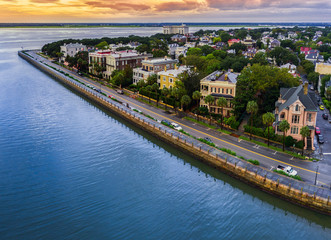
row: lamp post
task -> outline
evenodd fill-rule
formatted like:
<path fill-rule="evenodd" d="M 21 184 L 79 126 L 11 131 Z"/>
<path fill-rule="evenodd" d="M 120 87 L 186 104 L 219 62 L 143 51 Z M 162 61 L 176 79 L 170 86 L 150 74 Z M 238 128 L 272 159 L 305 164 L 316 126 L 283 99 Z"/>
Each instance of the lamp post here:
<path fill-rule="evenodd" d="M 318 168 L 319 168 L 317 164 L 315 179 L 315 184 L 313 185 L 316 185 L 317 181 Z"/>

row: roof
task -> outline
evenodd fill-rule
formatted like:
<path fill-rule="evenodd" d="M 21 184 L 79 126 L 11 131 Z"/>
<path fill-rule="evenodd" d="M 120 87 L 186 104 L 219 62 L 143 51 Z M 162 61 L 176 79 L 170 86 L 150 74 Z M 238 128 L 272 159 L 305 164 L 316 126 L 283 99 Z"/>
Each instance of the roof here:
<path fill-rule="evenodd" d="M 240 39 L 231 39 L 229 40 L 228 41 L 228 42 L 232 42 L 236 43 L 240 42 Z"/>
<path fill-rule="evenodd" d="M 224 94 L 211 93 L 212 96 L 220 98 L 221 97 L 228 98 L 232 98 L 230 99 L 235 98 L 233 96 Z"/>
<path fill-rule="evenodd" d="M 201 82 L 205 82 L 214 81 L 214 82 L 219 81 L 227 81 L 227 82 L 236 84 L 237 80 L 237 78 L 239 74 L 230 72 L 231 71 L 225 72 L 219 71 L 215 71 L 206 77 L 201 80 Z M 225 79 L 226 78 L 228 79 Z"/>
<path fill-rule="evenodd" d="M 158 75 L 163 75 L 168 76 L 170 75 L 174 77 L 178 77 L 177 76 L 185 71 L 190 70 L 190 68 L 186 66 L 181 66 L 177 69 L 173 69 L 165 71 L 162 71 L 158 72 Z"/>
<path fill-rule="evenodd" d="M 314 94 L 309 94 L 305 95 L 304 92 L 303 85 L 299 85 L 301 86 L 290 88 L 282 88 L 280 89 L 281 99 L 286 100 L 285 103 L 281 104 L 279 107 L 279 111 L 280 113 L 283 109 L 287 108 L 292 105 L 295 101 L 299 100 L 303 104 L 306 109 L 306 111 L 317 111 L 316 99 Z"/>
<path fill-rule="evenodd" d="M 152 58 L 154 59 L 143 60 L 142 63 L 153 64 L 162 64 L 173 63 L 177 63 L 178 61 L 179 60 L 168 58 Z"/>

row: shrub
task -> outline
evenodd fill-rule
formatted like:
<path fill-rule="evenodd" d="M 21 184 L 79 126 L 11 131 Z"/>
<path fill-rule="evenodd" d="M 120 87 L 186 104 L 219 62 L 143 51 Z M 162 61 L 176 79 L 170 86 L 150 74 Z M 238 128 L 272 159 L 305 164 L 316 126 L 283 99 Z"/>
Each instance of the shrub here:
<path fill-rule="evenodd" d="M 198 140 L 210 146 L 214 147 L 217 146 L 213 143 L 206 140 L 202 138 L 198 138 Z"/>
<path fill-rule="evenodd" d="M 264 132 L 264 137 L 267 138 L 268 138 L 268 129 L 269 127 L 269 137 L 270 139 L 274 139 L 275 137 L 275 131 L 273 127 L 271 126 L 267 127 Z"/>
<path fill-rule="evenodd" d="M 296 143 L 295 142 L 295 147 L 300 148 L 300 149 L 303 148 L 304 144 L 305 143 L 301 140 L 299 141 Z"/>
<path fill-rule="evenodd" d="M 257 160 L 248 159 L 247 161 L 255 165 L 260 165 L 260 162 Z"/>
<path fill-rule="evenodd" d="M 287 136 L 285 139 L 285 145 L 286 147 L 290 147 L 294 145 L 296 141 L 295 140 L 292 136 Z"/>

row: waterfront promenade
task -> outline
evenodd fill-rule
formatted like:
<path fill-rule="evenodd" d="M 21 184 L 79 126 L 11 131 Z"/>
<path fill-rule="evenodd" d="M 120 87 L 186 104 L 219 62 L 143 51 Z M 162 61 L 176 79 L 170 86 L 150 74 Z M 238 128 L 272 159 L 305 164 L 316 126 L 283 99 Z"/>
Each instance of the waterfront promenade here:
<path fill-rule="evenodd" d="M 60 70 L 56 66 L 51 66 L 50 63 L 31 52 L 27 54 L 34 59 L 32 61 L 36 66 L 39 66 L 62 81 L 67 82 L 70 88 L 82 89 L 81 93 L 90 92 L 86 96 L 102 106 L 112 106 L 111 109 L 156 136 L 194 155 L 201 160 L 234 176 L 249 182 L 267 191 L 302 205 L 324 212 L 323 207 L 321 207 L 329 204 L 329 200 L 330 191 L 326 189 L 316 187 L 312 185 L 300 183 L 300 182 L 277 174 L 262 168 L 253 165 L 244 161 L 221 152 L 192 138 L 182 134 L 138 113 L 127 108 L 127 104 L 136 104 L 128 100 L 125 105 L 118 103 L 110 103 L 112 100 L 86 87 L 86 83 L 82 82 L 83 79 L 72 80 L 73 77 L 64 71 Z M 329 199 L 325 203 L 319 201 L 320 197 Z M 100 87 L 104 93 L 112 90 Z M 242 147 L 236 146 L 245 151 L 249 150 Z M 225 143 L 231 144 L 224 140 L 220 139 Z M 256 155 L 263 156 L 261 153 Z"/>
<path fill-rule="evenodd" d="M 180 124 L 185 132 L 198 138 L 202 138 L 209 137 L 217 146 L 227 148 L 237 153 L 238 156 L 243 156 L 247 159 L 255 159 L 259 161 L 261 166 L 270 170 L 276 169 L 278 165 L 289 165 L 296 169 L 304 181 L 311 184 L 315 184 L 315 177 L 317 186 L 323 186 L 331 189 L 331 178 L 329 174 L 331 171 L 331 166 L 322 161 L 318 163 L 307 160 L 297 159 L 287 154 L 281 152 L 277 152 L 267 148 L 259 146 L 253 143 L 245 141 L 227 134 L 222 133 L 201 125 L 192 122 L 179 117 L 175 114 L 170 114 L 165 111 L 134 99 L 127 95 L 119 95 L 116 91 L 90 79 L 79 75 L 78 74 L 60 66 L 37 54 L 37 51 L 29 51 L 29 54 L 39 61 L 47 64 L 75 77 L 75 78 L 100 90 L 107 95 L 111 95 L 122 102 L 127 103 L 130 107 L 138 109 L 144 113 L 147 114 L 160 121 L 164 119 L 173 122 Z M 319 166 L 319 170 L 316 178 L 316 171 L 317 163 Z"/>

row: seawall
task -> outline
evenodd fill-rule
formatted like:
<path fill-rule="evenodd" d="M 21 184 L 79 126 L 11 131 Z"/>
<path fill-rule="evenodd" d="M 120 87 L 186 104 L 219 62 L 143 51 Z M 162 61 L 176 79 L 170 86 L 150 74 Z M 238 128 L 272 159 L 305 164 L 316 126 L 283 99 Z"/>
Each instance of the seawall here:
<path fill-rule="evenodd" d="M 18 55 L 71 89 L 92 101 L 102 107 L 110 111 L 163 141 L 172 145 L 199 160 L 223 172 L 264 191 L 291 202 L 298 205 L 320 212 L 324 214 L 331 215 L 331 205 L 330 201 L 331 191 L 328 189 L 322 188 L 283 176 L 225 153 L 178 132 L 146 117 L 128 108 L 122 104 L 108 98 L 100 94 L 81 83 L 74 80 L 28 55 L 20 51 Z"/>

